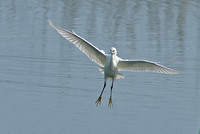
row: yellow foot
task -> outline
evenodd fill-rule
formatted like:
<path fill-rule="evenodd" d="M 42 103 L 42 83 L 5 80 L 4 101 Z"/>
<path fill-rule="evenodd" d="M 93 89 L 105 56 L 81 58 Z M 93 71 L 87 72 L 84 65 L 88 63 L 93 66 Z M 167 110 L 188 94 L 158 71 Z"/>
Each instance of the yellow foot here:
<path fill-rule="evenodd" d="M 110 97 L 108 107 L 111 108 L 113 106 L 112 101 L 112 97 Z"/>
<path fill-rule="evenodd" d="M 101 101 L 102 97 L 100 95 L 98 99 L 95 103 L 96 103 L 96 107 L 97 106 L 101 104 Z"/>

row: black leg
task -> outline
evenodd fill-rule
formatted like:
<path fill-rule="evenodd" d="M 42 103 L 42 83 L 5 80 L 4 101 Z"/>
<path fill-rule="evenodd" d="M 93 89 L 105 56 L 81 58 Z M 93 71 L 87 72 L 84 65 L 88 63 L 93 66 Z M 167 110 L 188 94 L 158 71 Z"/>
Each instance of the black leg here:
<path fill-rule="evenodd" d="M 101 102 L 102 95 L 106 86 L 106 80 L 105 80 L 103 88 L 101 93 L 98 99 L 95 103 L 96 103 L 96 107 L 97 106 L 102 103 Z"/>
<path fill-rule="evenodd" d="M 112 80 L 111 90 L 110 97 L 112 97 L 112 92 L 114 80 Z"/>
<path fill-rule="evenodd" d="M 102 91 L 100 95 L 101 97 L 106 86 L 106 82 L 105 80 L 104 85 Z"/>
<path fill-rule="evenodd" d="M 108 107 L 111 108 L 112 106 L 112 92 L 114 80 L 112 80 L 112 82 L 111 89 L 109 102 Z"/>

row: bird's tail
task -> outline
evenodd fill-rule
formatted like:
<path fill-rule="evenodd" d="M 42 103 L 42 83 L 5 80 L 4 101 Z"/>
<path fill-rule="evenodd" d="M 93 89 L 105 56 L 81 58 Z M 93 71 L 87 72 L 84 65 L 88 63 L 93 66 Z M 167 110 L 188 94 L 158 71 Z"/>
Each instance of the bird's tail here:
<path fill-rule="evenodd" d="M 124 79 L 125 77 L 123 74 L 119 73 L 118 73 L 115 78 L 116 80 L 120 79 Z"/>
<path fill-rule="evenodd" d="M 118 72 L 118 73 L 115 78 L 115 80 L 122 79 L 126 78 L 125 77 L 124 75 Z M 99 71 L 103 74 L 104 74 L 104 68 L 102 67 L 98 67 Z"/>
<path fill-rule="evenodd" d="M 104 74 L 104 68 L 102 67 L 98 67 L 99 71 L 103 74 Z"/>

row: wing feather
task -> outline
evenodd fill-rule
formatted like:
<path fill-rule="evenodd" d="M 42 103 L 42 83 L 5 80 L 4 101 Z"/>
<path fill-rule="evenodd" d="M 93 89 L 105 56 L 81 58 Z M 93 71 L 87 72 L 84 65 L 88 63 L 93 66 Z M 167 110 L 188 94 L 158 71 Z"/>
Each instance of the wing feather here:
<path fill-rule="evenodd" d="M 126 71 L 141 72 L 141 71 L 148 72 L 155 72 L 159 73 L 172 74 L 178 74 L 179 72 L 164 66 L 153 62 L 148 61 L 144 61 L 140 60 L 142 61 L 125 60 L 120 60 L 118 64 L 118 70 L 121 71 Z"/>
<path fill-rule="evenodd" d="M 49 20 L 49 22 L 50 26 L 51 26 L 58 31 L 59 35 L 60 34 L 66 39 L 71 42 L 77 47 L 84 53 L 87 55 L 90 60 L 96 63 L 102 67 L 104 66 L 106 62 L 106 58 L 105 53 L 101 50 L 100 50 L 96 47 L 83 38 L 78 35 L 73 31 L 71 32 L 55 25 Z"/>

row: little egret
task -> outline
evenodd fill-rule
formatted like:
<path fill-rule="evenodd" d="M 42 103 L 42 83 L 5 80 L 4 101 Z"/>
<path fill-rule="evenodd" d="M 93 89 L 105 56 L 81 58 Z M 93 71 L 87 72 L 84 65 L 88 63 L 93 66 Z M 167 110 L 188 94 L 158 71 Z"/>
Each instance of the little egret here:
<path fill-rule="evenodd" d="M 102 95 L 106 86 L 106 81 L 108 78 L 112 80 L 112 82 L 108 107 L 112 107 L 112 92 L 114 80 L 116 80 L 122 78 L 126 78 L 118 71 L 130 71 L 137 72 L 141 71 L 152 72 L 162 73 L 169 74 L 178 74 L 179 72 L 156 63 L 144 60 L 125 60 L 118 57 L 116 48 L 112 47 L 111 48 L 109 54 L 105 54 L 105 52 L 104 51 L 99 49 L 83 38 L 78 35 L 73 31 L 72 32 L 55 25 L 49 20 L 49 24 L 60 34 L 66 39 L 72 43 L 77 47 L 85 54 L 87 55 L 90 60 L 94 62 L 100 66 L 99 69 L 103 74 L 104 72 L 104 85 L 99 97 L 96 102 L 95 102 L 97 106 L 101 103 Z"/>

